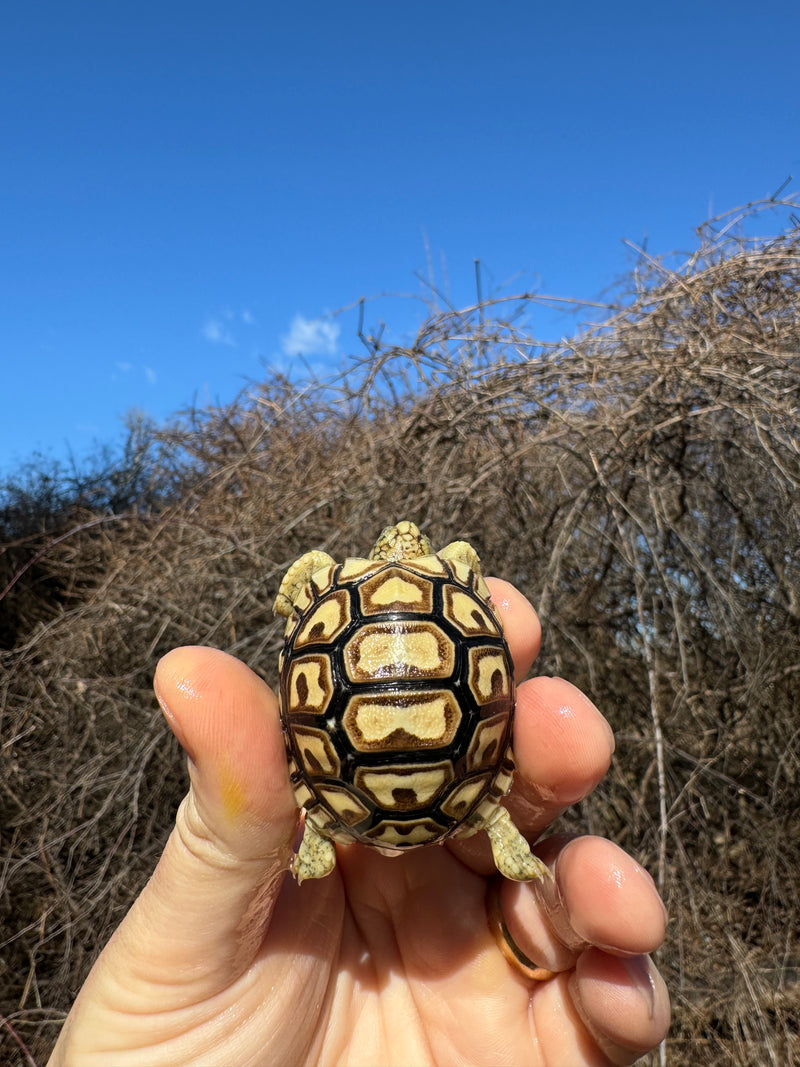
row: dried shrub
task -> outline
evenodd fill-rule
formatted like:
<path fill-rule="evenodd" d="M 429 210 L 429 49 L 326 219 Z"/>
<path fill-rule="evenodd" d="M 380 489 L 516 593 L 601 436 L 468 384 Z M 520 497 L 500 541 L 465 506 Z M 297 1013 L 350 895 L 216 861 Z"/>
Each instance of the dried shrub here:
<path fill-rule="evenodd" d="M 546 641 L 538 671 L 562 673 L 587 689 L 612 722 L 619 740 L 613 770 L 596 794 L 565 816 L 565 825 L 613 837 L 650 867 L 665 897 L 673 920 L 659 960 L 673 995 L 675 1021 L 660 1058 L 666 1063 L 784 1064 L 800 1057 L 797 1015 L 800 966 L 800 816 L 795 800 L 800 772 L 796 711 L 800 694 L 800 472 L 798 436 L 800 405 L 800 232 L 792 215 L 786 231 L 765 240 L 734 235 L 731 218 L 705 227 L 698 251 L 673 270 L 642 255 L 622 304 L 569 343 L 542 346 L 521 323 L 533 295 L 432 316 L 409 347 L 384 348 L 378 339 L 337 383 L 299 385 L 273 376 L 227 408 L 190 412 L 153 434 L 123 507 L 89 505 L 80 497 L 17 528 L 4 552 L 8 649 L 0 655 L 0 1013 L 0 1050 L 6 1063 L 42 1061 L 90 965 L 153 867 L 186 784 L 181 757 L 151 697 L 156 658 L 179 643 L 225 647 L 273 683 L 280 632 L 269 607 L 286 565 L 309 546 L 344 555 L 365 552 L 383 522 L 411 517 L 438 543 L 463 536 L 475 543 L 489 570 L 513 580 L 540 608 Z"/>

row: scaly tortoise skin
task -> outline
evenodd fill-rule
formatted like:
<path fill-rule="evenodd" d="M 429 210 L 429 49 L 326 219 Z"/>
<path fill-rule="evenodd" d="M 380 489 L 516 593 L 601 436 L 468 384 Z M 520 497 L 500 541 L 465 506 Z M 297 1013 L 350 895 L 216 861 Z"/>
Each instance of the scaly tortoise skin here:
<path fill-rule="evenodd" d="M 362 843 L 390 854 L 487 829 L 497 869 L 510 880 L 543 878 L 548 870 L 532 852 L 500 802 L 511 787 L 514 763 L 510 743 L 515 698 L 512 660 L 474 549 L 464 541 L 453 542 L 437 553 L 413 523 L 403 522 L 385 529 L 367 559 L 351 558 L 340 564 L 321 550 L 306 553 L 286 572 L 275 602 L 275 611 L 287 617 L 284 647 L 279 660 L 281 716 L 292 784 L 298 805 L 306 810 L 303 839 L 291 865 L 297 881 L 329 875 L 336 863 L 334 841 Z"/>

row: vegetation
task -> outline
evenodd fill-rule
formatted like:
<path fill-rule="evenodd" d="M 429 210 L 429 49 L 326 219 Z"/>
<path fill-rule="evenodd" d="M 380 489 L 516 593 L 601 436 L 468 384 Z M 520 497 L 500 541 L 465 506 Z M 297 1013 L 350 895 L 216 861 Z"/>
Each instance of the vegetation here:
<path fill-rule="evenodd" d="M 621 304 L 570 342 L 542 346 L 523 325 L 535 297 L 526 295 L 432 315 L 408 348 L 366 339 L 367 352 L 335 386 L 270 378 L 228 407 L 191 412 L 163 428 L 133 425 L 126 455 L 85 476 L 34 468 L 7 485 L 0 501 L 0 964 L 0 1058 L 5 1063 L 41 1064 L 92 961 L 152 870 L 186 785 L 182 758 L 152 697 L 151 680 L 157 657 L 179 643 L 213 644 L 232 652 L 273 683 L 281 630 L 269 607 L 286 564 L 309 547 L 362 555 L 382 522 L 411 517 L 438 543 L 464 536 L 478 548 L 488 570 L 514 581 L 540 609 L 546 639 L 537 671 L 563 674 L 590 692 L 618 734 L 614 765 L 602 788 L 565 817 L 565 826 L 614 838 L 650 869 L 667 901 L 672 923 L 659 962 L 673 995 L 674 1023 L 660 1061 L 781 1065 L 800 1060 L 800 805 L 800 562 L 800 228 L 792 200 L 760 205 L 789 221 L 771 238 L 745 237 L 760 214 L 754 210 L 705 224 L 697 251 L 673 269 L 642 254 Z"/>

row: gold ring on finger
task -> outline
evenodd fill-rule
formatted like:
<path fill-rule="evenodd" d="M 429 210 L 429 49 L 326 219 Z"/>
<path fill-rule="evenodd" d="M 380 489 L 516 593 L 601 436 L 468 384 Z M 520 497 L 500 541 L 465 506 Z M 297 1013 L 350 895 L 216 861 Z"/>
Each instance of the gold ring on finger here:
<path fill-rule="evenodd" d="M 515 942 L 508 929 L 501 907 L 500 894 L 504 879 L 500 876 L 494 876 L 489 882 L 486 900 L 488 925 L 503 955 L 513 968 L 530 980 L 543 981 L 551 979 L 559 973 L 538 965 L 527 956 Z"/>

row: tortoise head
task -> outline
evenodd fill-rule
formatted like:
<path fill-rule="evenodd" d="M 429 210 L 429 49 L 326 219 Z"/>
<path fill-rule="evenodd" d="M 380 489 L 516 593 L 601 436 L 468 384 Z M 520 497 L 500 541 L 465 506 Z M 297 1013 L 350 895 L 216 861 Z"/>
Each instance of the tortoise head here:
<path fill-rule="evenodd" d="M 433 550 L 429 539 L 423 535 L 415 524 L 409 521 L 402 521 L 396 524 L 386 527 L 376 542 L 368 559 L 377 561 L 396 562 L 415 559 L 423 556 L 432 554 Z"/>

